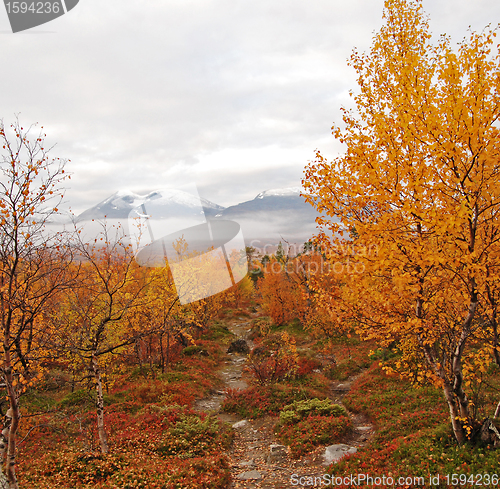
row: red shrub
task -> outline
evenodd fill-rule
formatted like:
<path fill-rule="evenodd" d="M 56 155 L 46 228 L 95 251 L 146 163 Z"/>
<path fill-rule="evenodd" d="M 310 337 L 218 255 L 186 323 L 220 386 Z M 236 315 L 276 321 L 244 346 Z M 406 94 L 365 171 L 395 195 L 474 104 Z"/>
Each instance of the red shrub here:
<path fill-rule="evenodd" d="M 322 365 L 320 361 L 314 358 L 302 357 L 298 357 L 298 366 L 296 375 L 299 377 L 302 377 L 311 373 L 316 369 L 320 369 Z"/>

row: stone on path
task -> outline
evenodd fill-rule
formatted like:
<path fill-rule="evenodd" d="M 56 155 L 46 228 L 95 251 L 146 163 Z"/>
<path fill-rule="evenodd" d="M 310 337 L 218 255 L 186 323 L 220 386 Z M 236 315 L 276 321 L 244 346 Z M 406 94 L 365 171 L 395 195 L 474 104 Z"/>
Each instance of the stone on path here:
<path fill-rule="evenodd" d="M 247 343 L 244 339 L 237 339 L 231 343 L 227 351 L 227 353 L 249 353 L 250 349 Z"/>
<path fill-rule="evenodd" d="M 279 461 L 281 461 L 286 458 L 287 454 L 287 450 L 286 446 L 277 444 L 271 444 L 269 448 L 269 451 L 267 459 L 267 463 L 273 463 Z"/>
<path fill-rule="evenodd" d="M 238 464 L 239 466 L 244 467 L 251 467 L 255 466 L 255 463 L 253 459 L 252 459 L 248 461 L 243 461 Z"/>
<path fill-rule="evenodd" d="M 325 449 L 324 458 L 324 463 L 329 464 L 333 462 L 335 463 L 345 456 L 351 454 L 356 453 L 357 449 L 358 448 L 343 444 L 337 444 L 329 446 Z"/>
<path fill-rule="evenodd" d="M 248 426 L 249 424 L 250 423 L 246 420 L 241 420 L 241 421 L 234 423 L 232 426 L 233 429 L 242 429 Z"/>
<path fill-rule="evenodd" d="M 259 471 L 254 470 L 244 472 L 237 475 L 236 478 L 240 480 L 260 480 L 263 478 Z"/>

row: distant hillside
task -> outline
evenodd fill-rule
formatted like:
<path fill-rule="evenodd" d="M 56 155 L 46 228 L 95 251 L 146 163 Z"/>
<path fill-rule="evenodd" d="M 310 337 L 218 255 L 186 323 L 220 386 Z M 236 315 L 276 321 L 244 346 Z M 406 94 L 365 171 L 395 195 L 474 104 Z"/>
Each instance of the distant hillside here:
<path fill-rule="evenodd" d="M 303 243 L 316 233 L 315 219 L 319 214 L 300 194 L 302 189 L 298 187 L 266 190 L 260 193 L 252 200 L 228 207 L 215 217 L 234 220 L 241 224 L 246 241 L 261 241 L 253 244 L 257 245 L 278 243 L 281 239 L 290 242 Z"/>

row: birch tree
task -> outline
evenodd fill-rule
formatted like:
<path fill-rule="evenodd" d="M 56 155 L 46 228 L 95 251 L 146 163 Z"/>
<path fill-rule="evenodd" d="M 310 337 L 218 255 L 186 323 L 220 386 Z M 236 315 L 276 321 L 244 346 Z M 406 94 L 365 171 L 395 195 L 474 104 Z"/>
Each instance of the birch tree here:
<path fill-rule="evenodd" d="M 306 169 L 304 181 L 307 200 L 328 217 L 318 220 L 325 231 L 332 231 L 329 238 L 325 232 L 318 238 L 331 261 L 345 265 L 350 259 L 351 271 L 342 266 L 332 267 L 343 278 L 342 307 L 360 322 L 359 330 L 367 338 L 375 338 L 385 345 L 397 341 L 403 354 L 397 367 L 402 374 L 416 371 L 415 382 L 430 381 L 441 388 L 449 408 L 454 434 L 459 443 L 464 443 L 471 432 L 472 419 L 467 384 L 477 369 L 485 369 L 492 358 L 499 357 L 497 318 L 500 260 L 500 137 L 498 127 L 500 111 L 500 58 L 494 30 L 487 28 L 481 33 L 470 32 L 457 49 L 453 49 L 449 38 L 443 35 L 436 44 L 432 44 L 426 16 L 422 12 L 421 1 L 386 0 L 384 14 L 385 23 L 375 37 L 370 51 L 364 55 L 354 51 L 349 64 L 357 71 L 359 91 L 354 95 L 355 111 L 343 110 L 344 128 L 333 126 L 333 134 L 345 147 L 345 153 L 329 163 L 320 152 Z"/>
<path fill-rule="evenodd" d="M 16 473 L 16 438 L 21 421 L 20 406 L 20 396 L 40 375 L 41 345 L 48 332 L 46 325 L 40 318 L 46 309 L 47 303 L 72 282 L 67 265 L 71 258 L 68 247 L 64 246 L 63 236 L 49 233 L 46 225 L 57 211 L 63 195 L 62 183 L 66 176 L 64 169 L 65 160 L 48 158 L 50 149 L 46 147 L 44 129 L 37 131 L 34 126 L 24 129 L 17 120 L 7 128 L 0 120 L 0 140 L 1 150 L 0 173 L 0 340 L 2 348 L 0 371 L 8 402 L 0 440 L 0 454 L 10 489 L 18 488 Z"/>
<path fill-rule="evenodd" d="M 52 320 L 58 337 L 57 341 L 61 350 L 66 351 L 71 363 L 83 372 L 82 380 L 90 378 L 95 389 L 97 428 L 101 452 L 108 453 L 109 449 L 105 423 L 103 384 L 103 368 L 111 356 L 133 346 L 140 339 L 156 333 L 162 330 L 170 312 L 178 301 L 177 296 L 168 295 L 164 300 L 161 324 L 148 322 L 148 318 L 152 297 L 149 291 L 157 277 L 148 268 L 139 266 L 136 262 L 128 239 L 119 227 L 110 227 L 103 223 L 101 233 L 89 242 L 83 237 L 84 229 L 77 229 L 74 248 L 80 261 L 78 279 L 78 285 L 72 288 L 58 307 L 53 311 Z"/>

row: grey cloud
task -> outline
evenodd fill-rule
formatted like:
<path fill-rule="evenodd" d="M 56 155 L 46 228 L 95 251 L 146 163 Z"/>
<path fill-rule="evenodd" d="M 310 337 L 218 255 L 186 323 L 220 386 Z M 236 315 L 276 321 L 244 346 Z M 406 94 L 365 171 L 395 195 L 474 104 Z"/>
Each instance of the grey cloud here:
<path fill-rule="evenodd" d="M 156 188 L 160 174 L 174 179 L 191 174 L 207 156 L 230 148 L 242 155 L 254 149 L 279 148 L 305 156 L 303 160 L 272 156 L 263 161 L 242 164 L 235 160 L 235 174 L 213 162 L 213 169 L 204 169 L 198 186 L 207 190 L 211 201 L 233 204 L 266 188 L 299 185 L 303 167 L 317 147 L 334 152 L 339 146 L 326 142 L 333 122 L 341 122 L 340 106 L 351 103 L 345 93 L 355 87 L 355 74 L 345 63 L 355 45 L 362 51 L 370 47 L 373 32 L 381 26 L 382 0 L 355 0 L 349 3 L 329 0 L 280 0 L 270 1 L 218 0 L 152 0 L 144 3 L 133 0 L 84 0 L 63 17 L 25 34 L 0 34 L 0 61 L 4 69 L 1 81 L 2 117 L 7 121 L 20 111 L 22 121 L 43 123 L 50 140 L 57 143 L 54 153 L 72 160 L 67 169 L 74 172 L 67 198 L 80 211 L 109 196 L 119 188 Z M 431 14 L 431 28 L 435 33 L 448 32 L 460 41 L 470 23 L 475 30 L 500 19 L 500 4 L 488 0 L 425 2 L 423 7 Z M 0 17 L 0 31 L 9 30 L 7 17 Z M 36 35 L 37 31 L 51 31 L 55 34 Z"/>

